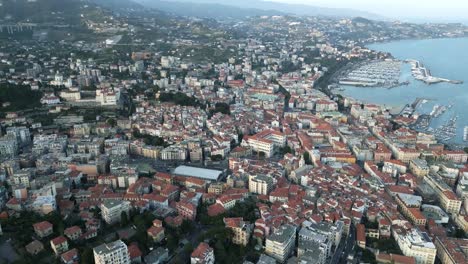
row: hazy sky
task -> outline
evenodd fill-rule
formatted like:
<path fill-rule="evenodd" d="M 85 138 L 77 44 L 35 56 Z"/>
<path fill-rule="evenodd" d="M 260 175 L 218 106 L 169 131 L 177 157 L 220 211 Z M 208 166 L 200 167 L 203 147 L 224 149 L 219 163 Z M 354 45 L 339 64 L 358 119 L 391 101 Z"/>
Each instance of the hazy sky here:
<path fill-rule="evenodd" d="M 366 11 L 368 11 L 393 18 L 406 18 L 429 19 L 459 20 L 468 21 L 468 0 L 269 0 L 272 1 L 290 3 L 299 3 L 322 6 L 325 7 L 338 7 L 351 8 Z"/>

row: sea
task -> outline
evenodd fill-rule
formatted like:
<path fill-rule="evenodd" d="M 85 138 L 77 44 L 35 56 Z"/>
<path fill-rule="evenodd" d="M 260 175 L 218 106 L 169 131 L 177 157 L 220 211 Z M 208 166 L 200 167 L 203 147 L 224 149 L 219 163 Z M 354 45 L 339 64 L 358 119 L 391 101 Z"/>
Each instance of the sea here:
<path fill-rule="evenodd" d="M 406 104 L 411 104 L 418 98 L 425 98 L 427 102 L 418 106 L 416 112 L 428 115 L 436 104 L 448 106 L 453 105 L 445 113 L 431 120 L 430 127 L 435 128 L 439 127 L 452 118 L 457 117 L 457 136 L 445 143 L 455 145 L 468 145 L 463 139 L 464 127 L 468 125 L 468 38 L 449 38 L 447 39 L 407 40 L 394 42 L 382 43 L 367 45 L 371 49 L 390 53 L 396 58 L 401 60 L 414 59 L 418 60 L 426 66 L 431 72 L 432 76 L 453 80 L 463 81 L 463 84 L 438 83 L 429 85 L 414 79 L 411 74 L 411 67 L 408 63 L 402 65 L 401 81 L 409 81 L 409 85 L 405 85 L 393 88 L 368 88 L 349 86 L 340 86 L 345 89 L 339 93 L 364 102 L 384 105 L 396 111 L 403 108 Z"/>

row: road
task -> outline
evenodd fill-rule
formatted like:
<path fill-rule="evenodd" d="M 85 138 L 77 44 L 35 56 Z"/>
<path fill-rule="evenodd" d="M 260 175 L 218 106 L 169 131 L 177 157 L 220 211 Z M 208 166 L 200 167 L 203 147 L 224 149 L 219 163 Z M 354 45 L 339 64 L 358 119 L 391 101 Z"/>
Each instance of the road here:
<path fill-rule="evenodd" d="M 196 225 L 191 233 L 190 231 L 190 235 L 181 239 L 180 244 L 183 240 L 187 240 L 191 244 L 194 249 L 198 246 L 199 242 L 199 238 L 201 234 L 202 235 L 205 230 L 209 229 L 210 226 L 197 223 L 193 223 Z M 174 256 L 187 254 L 188 253 L 184 252 L 184 246 L 186 245 L 179 245 L 168 261 L 168 263 L 172 264 L 176 264 L 177 258 L 173 258 L 176 257 Z"/>
<path fill-rule="evenodd" d="M 19 259 L 19 256 L 14 249 L 10 239 L 2 238 L 0 241 L 0 263 L 12 263 Z"/>
<path fill-rule="evenodd" d="M 351 223 L 349 234 L 349 236 L 348 234 L 344 240 L 344 236 L 336 249 L 334 254 L 329 264 L 333 264 L 346 263 L 346 259 L 347 257 L 351 252 L 353 248 L 353 246 L 355 242 L 355 232 L 354 227 Z"/>

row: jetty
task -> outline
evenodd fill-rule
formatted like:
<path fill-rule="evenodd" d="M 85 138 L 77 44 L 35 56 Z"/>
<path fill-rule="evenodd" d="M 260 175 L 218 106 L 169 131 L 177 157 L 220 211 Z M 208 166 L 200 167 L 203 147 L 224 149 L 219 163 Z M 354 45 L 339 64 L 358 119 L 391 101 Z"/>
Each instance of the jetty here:
<path fill-rule="evenodd" d="M 434 84 L 438 83 L 445 82 L 453 84 L 463 84 L 463 81 L 457 80 L 451 80 L 443 78 L 437 77 L 432 76 L 430 70 L 425 67 L 420 61 L 416 60 L 407 60 L 404 62 L 410 63 L 412 67 L 411 72 L 412 72 L 412 76 L 417 80 L 423 81 L 427 84 Z"/>

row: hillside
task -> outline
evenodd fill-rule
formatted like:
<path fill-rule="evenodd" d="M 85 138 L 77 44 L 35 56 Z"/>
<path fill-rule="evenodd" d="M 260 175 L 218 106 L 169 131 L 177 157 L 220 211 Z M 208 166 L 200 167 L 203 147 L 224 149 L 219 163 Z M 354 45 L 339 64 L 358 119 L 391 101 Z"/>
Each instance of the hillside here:
<path fill-rule="evenodd" d="M 0 21 L 11 23 L 21 22 L 40 23 L 46 23 L 75 24 L 80 22 L 80 14 L 84 4 L 78 0 L 69 0 L 65 1 L 61 0 L 37 0 L 33 1 L 21 0 L 3 0 L 0 9 Z"/>
<path fill-rule="evenodd" d="M 328 8 L 299 4 L 293 4 L 273 2 L 269 1 L 251 0 L 223 1 L 216 0 L 134 0 L 144 5 L 151 6 L 166 11 L 181 15 L 190 15 L 202 17 L 211 17 L 215 18 L 232 17 L 240 18 L 250 16 L 273 15 L 287 14 L 336 17 L 355 17 L 359 16 L 371 19 L 383 19 L 383 17 L 375 14 L 358 10 L 339 8 Z"/>
<path fill-rule="evenodd" d="M 185 1 L 147 0 L 135 0 L 139 3 L 145 6 L 155 8 L 170 13 L 181 16 L 198 17 L 220 19 L 224 19 L 228 18 L 237 19 L 254 16 L 277 15 L 283 15 L 287 13 L 275 10 L 267 10 L 251 8 L 243 8 L 225 4 L 213 3 L 202 3 Z"/>

